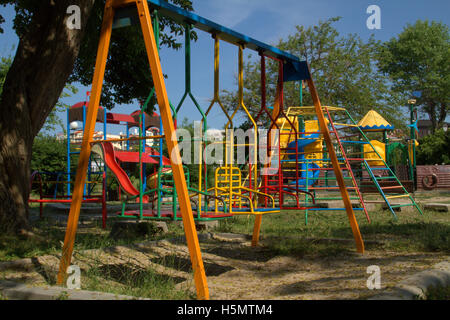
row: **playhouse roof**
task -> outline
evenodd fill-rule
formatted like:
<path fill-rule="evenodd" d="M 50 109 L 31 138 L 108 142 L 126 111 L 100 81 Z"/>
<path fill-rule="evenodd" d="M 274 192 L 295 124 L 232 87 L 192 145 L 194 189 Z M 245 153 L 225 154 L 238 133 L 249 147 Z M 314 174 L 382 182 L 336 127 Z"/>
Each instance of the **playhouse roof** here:
<path fill-rule="evenodd" d="M 69 116 L 68 114 L 69 119 L 69 123 L 75 121 L 83 121 L 83 119 L 85 119 L 87 112 L 88 103 L 86 102 L 80 102 L 75 104 L 69 108 Z M 99 106 L 99 111 L 102 111 L 97 113 L 97 117 L 96 121 L 99 122 L 104 122 L 104 116 L 103 107 Z M 83 111 L 83 106 L 87 107 Z"/>
<path fill-rule="evenodd" d="M 380 114 L 373 110 L 371 110 L 359 121 L 358 125 L 362 131 L 379 131 L 390 130 L 394 129 L 394 126 L 388 123 Z"/>

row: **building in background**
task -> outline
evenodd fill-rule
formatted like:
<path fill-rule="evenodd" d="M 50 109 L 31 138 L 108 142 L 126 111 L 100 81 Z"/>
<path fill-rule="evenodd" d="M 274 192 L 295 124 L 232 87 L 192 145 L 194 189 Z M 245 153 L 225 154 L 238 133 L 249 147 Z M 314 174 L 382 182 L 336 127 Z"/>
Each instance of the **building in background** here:
<path fill-rule="evenodd" d="M 418 120 L 417 124 L 418 134 L 418 138 L 420 139 L 427 135 L 431 134 L 432 130 L 432 124 L 431 120 Z M 443 125 L 444 132 L 445 131 L 447 131 L 450 126 L 450 124 L 449 122 L 445 122 Z"/>

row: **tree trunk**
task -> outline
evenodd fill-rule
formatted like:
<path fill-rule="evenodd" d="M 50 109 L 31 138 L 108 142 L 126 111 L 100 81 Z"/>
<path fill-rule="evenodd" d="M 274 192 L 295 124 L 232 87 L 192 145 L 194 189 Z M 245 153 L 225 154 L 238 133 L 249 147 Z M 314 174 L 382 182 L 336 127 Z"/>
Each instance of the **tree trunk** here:
<path fill-rule="evenodd" d="M 435 103 L 432 101 L 428 101 L 424 103 L 425 108 L 424 109 L 425 111 L 428 115 L 431 122 L 431 134 L 434 134 L 437 126 L 436 107 Z"/>
<path fill-rule="evenodd" d="M 438 122 L 438 128 L 442 128 L 446 119 L 447 115 L 447 105 L 444 103 L 439 103 L 440 108 Z"/>
<path fill-rule="evenodd" d="M 26 33 L 20 40 L 14 60 L 6 78 L 0 100 L 0 231 L 17 233 L 29 229 L 28 216 L 28 200 L 30 189 L 29 181 L 32 146 L 35 137 L 42 127 L 46 119 L 58 100 L 74 65 L 84 33 L 87 20 L 95 0 L 43 0 L 34 15 Z M 81 29 L 70 30 L 66 24 L 68 18 L 67 9 L 70 5 L 78 5 L 81 10 Z"/>

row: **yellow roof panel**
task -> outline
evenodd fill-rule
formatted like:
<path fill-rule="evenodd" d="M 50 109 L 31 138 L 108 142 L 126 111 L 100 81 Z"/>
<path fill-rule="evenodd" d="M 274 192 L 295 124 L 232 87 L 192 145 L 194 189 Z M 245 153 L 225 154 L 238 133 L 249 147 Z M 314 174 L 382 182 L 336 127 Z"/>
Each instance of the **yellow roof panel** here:
<path fill-rule="evenodd" d="M 380 114 L 373 110 L 371 110 L 359 121 L 358 126 L 360 126 L 362 130 L 389 130 L 394 129 L 394 126 L 393 126 L 383 118 Z"/>

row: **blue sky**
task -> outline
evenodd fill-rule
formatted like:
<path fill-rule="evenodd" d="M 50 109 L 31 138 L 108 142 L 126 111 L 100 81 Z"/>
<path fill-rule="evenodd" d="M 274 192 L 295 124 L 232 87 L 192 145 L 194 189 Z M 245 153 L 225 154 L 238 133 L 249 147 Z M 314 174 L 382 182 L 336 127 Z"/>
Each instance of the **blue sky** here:
<path fill-rule="evenodd" d="M 335 26 L 341 34 L 355 33 L 366 39 L 373 33 L 378 40 L 386 41 L 400 33 L 406 25 L 419 19 L 437 20 L 450 25 L 450 0 L 417 0 L 413 1 L 401 0 L 287 0 L 194 0 L 195 13 L 208 19 L 263 42 L 274 45 L 282 38 L 294 33 L 296 25 L 310 26 L 332 17 L 341 16 L 342 18 Z M 199 31 L 199 40 L 192 45 L 192 91 L 205 110 L 213 93 L 213 41 L 209 35 Z M 169 97 L 174 104 L 179 101 L 184 91 L 184 52 L 164 49 L 161 52 L 162 69 L 168 76 L 166 83 Z M 220 74 L 221 88 L 231 90 L 236 89 L 235 77 L 237 70 L 237 47 L 221 42 L 221 70 Z M 10 7 L 0 7 L 1 14 L 7 19 L 3 26 L 5 33 L 0 35 L 0 57 L 12 53 L 11 48 L 19 42 L 12 28 L 12 20 L 15 11 Z M 369 30 L 366 26 L 366 21 L 369 15 L 365 12 L 370 5 L 378 5 L 381 10 L 381 30 Z M 187 117 L 191 120 L 199 120 L 200 116 L 191 103 L 185 103 L 179 117 Z M 212 127 L 222 127 L 224 119 L 216 105 L 211 112 L 209 124 Z M 84 100 L 86 88 L 81 86 L 78 95 L 65 100 L 70 104 Z M 137 105 L 132 106 L 119 106 L 113 110 L 118 113 L 130 113 L 136 109 Z M 121 128 L 111 128 L 116 133 Z"/>

